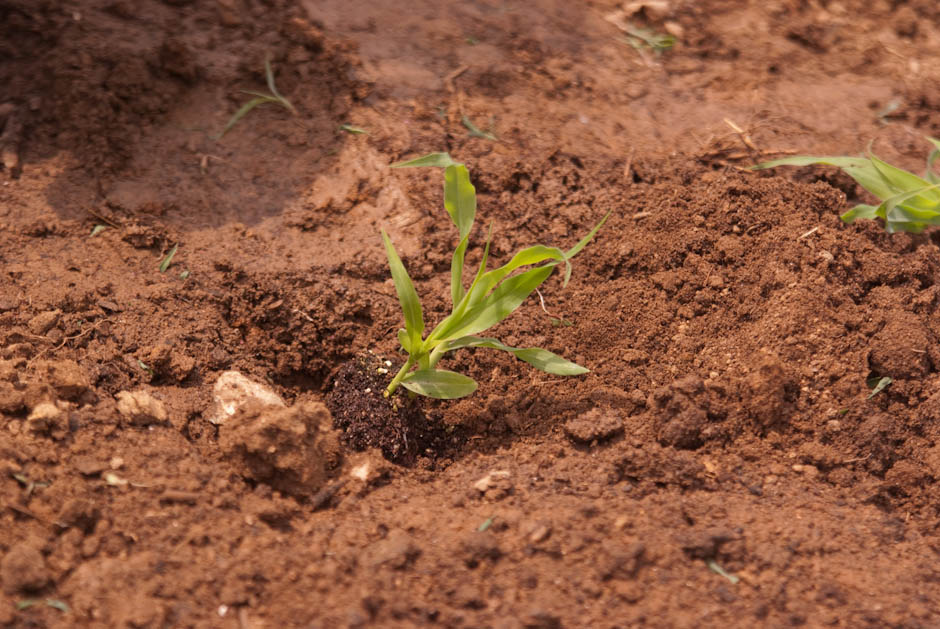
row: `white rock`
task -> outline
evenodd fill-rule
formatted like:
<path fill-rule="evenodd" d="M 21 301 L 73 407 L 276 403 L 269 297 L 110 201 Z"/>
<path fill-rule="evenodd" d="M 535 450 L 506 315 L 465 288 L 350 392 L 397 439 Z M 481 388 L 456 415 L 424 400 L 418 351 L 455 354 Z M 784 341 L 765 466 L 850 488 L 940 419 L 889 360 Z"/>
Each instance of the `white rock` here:
<path fill-rule="evenodd" d="M 264 406 L 286 408 L 285 402 L 276 393 L 266 386 L 249 379 L 237 371 L 226 371 L 220 375 L 214 387 L 213 394 L 213 403 L 206 416 L 210 422 L 217 425 L 222 425 L 241 408 L 250 402 L 254 402 Z"/>

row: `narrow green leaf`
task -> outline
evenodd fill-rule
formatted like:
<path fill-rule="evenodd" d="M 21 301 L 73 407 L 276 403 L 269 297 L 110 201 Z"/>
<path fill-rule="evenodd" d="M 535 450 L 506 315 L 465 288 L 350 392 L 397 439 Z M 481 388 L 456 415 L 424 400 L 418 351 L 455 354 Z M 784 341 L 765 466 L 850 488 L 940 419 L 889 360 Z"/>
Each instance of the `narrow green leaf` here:
<path fill-rule="evenodd" d="M 516 253 L 510 261 L 504 265 L 486 273 L 475 284 L 471 290 L 470 299 L 470 305 L 478 303 L 500 282 L 511 273 L 520 267 L 539 263 L 546 260 L 565 261 L 566 253 L 557 248 L 540 245 L 534 245 Z"/>
<path fill-rule="evenodd" d="M 865 204 L 858 204 L 850 210 L 841 215 L 840 219 L 849 224 L 850 224 L 859 219 L 867 219 L 872 220 L 878 218 L 879 207 Z"/>
<path fill-rule="evenodd" d="M 407 333 L 410 339 L 410 345 L 412 349 L 419 347 L 424 329 L 423 315 L 419 299 L 413 284 L 387 233 L 383 229 L 381 231 L 386 250 L 392 276 L 403 311 Z"/>
<path fill-rule="evenodd" d="M 171 249 L 167 255 L 163 260 L 159 268 L 161 273 L 165 273 L 171 264 L 174 257 L 179 247 L 179 243 L 176 243 Z"/>
<path fill-rule="evenodd" d="M 266 81 L 271 93 L 279 103 L 296 115 L 296 110 L 290 101 L 278 91 L 275 84 L 273 72 L 270 64 L 270 60 L 266 58 L 265 63 Z"/>
<path fill-rule="evenodd" d="M 439 340 L 455 339 L 464 336 L 473 335 L 494 326 L 515 311 L 535 289 L 545 281 L 555 268 L 551 265 L 535 268 L 510 278 L 495 288 L 491 294 L 479 304 L 470 308 L 457 320 L 451 323 L 450 329 L 443 331 Z"/>
<path fill-rule="evenodd" d="M 16 609 L 21 611 L 27 609 L 36 605 L 40 603 L 41 601 L 37 599 L 24 599 L 16 602 Z"/>
<path fill-rule="evenodd" d="M 822 164 L 835 166 L 843 170 L 865 189 L 880 199 L 887 198 L 900 191 L 891 187 L 868 157 L 827 157 L 805 156 L 795 156 L 761 163 L 751 167 L 754 170 L 772 168 L 779 166 L 806 166 L 816 164 Z"/>
<path fill-rule="evenodd" d="M 437 167 L 446 167 L 460 163 L 454 161 L 448 153 L 433 153 L 421 157 L 410 160 L 398 162 L 391 165 L 391 168 Z"/>
<path fill-rule="evenodd" d="M 869 379 L 868 384 L 872 389 L 871 393 L 866 398 L 870 399 L 882 391 L 893 382 L 893 379 L 889 377 L 882 377 L 878 379 Z"/>
<path fill-rule="evenodd" d="M 469 240 L 469 235 L 462 238 L 453 255 L 451 269 L 451 281 L 452 303 L 455 310 L 465 294 L 462 282 L 464 259 Z"/>
<path fill-rule="evenodd" d="M 107 229 L 107 226 L 102 224 L 98 224 L 93 227 L 92 233 L 91 231 L 90 237 L 92 237 L 96 236 L 106 229 Z"/>
<path fill-rule="evenodd" d="M 879 197 L 883 200 L 901 193 L 916 191 L 919 193 L 907 199 L 911 204 L 926 209 L 940 201 L 940 195 L 931 187 L 929 182 L 914 174 L 886 163 L 874 156 L 870 156 L 871 161 L 883 178 L 894 189 L 894 193 L 885 197 Z"/>
<path fill-rule="evenodd" d="M 221 139 L 238 121 L 253 109 L 258 106 L 265 103 L 272 102 L 270 97 L 264 96 L 266 97 L 258 97 L 251 100 L 242 105 L 230 119 L 224 128 L 215 138 L 217 140 Z"/>
<path fill-rule="evenodd" d="M 563 283 L 563 287 L 566 287 L 570 280 L 571 273 L 572 269 L 569 260 L 579 253 L 594 237 L 610 216 L 610 210 L 587 235 L 573 247 L 565 253 L 565 271 Z"/>
<path fill-rule="evenodd" d="M 453 164 L 446 167 L 444 175 L 444 202 L 445 208 L 458 229 L 460 238 L 467 236 L 471 231 L 475 217 L 477 204 L 475 188 L 470 181 L 469 172 L 464 164 Z"/>
<path fill-rule="evenodd" d="M 399 329 L 397 335 L 399 341 L 402 347 L 409 355 L 414 353 L 414 349 L 411 345 L 411 339 L 406 329 Z"/>
<path fill-rule="evenodd" d="M 940 158 L 940 140 L 930 137 L 925 138 L 935 147 L 929 154 L 927 158 L 925 177 L 925 179 L 932 183 L 940 183 L 940 176 L 933 171 L 933 165 L 936 160 Z"/>
<path fill-rule="evenodd" d="M 411 373 L 403 379 L 401 384 L 407 389 L 421 395 L 438 399 L 454 399 L 471 395 L 477 388 L 477 384 L 473 379 L 461 374 L 451 371 L 435 369 L 422 369 Z"/>
<path fill-rule="evenodd" d="M 63 612 L 68 613 L 70 610 L 69 606 L 63 601 L 56 599 L 50 599 L 45 599 L 45 604 L 49 607 L 56 609 Z"/>
<path fill-rule="evenodd" d="M 466 347 L 480 347 L 508 351 L 518 358 L 545 372 L 563 376 L 587 374 L 589 370 L 549 351 L 539 348 L 516 348 L 508 346 L 493 338 L 487 338 L 472 336 L 466 336 L 447 343 L 448 351 Z"/>
<path fill-rule="evenodd" d="M 350 124 L 344 124 L 339 127 L 340 130 L 353 134 L 370 134 L 367 130 L 354 126 Z"/>
<path fill-rule="evenodd" d="M 468 130 L 470 136 L 485 139 L 492 141 L 498 141 L 498 138 L 494 134 L 480 130 L 465 114 L 462 118 L 462 123 Z"/>

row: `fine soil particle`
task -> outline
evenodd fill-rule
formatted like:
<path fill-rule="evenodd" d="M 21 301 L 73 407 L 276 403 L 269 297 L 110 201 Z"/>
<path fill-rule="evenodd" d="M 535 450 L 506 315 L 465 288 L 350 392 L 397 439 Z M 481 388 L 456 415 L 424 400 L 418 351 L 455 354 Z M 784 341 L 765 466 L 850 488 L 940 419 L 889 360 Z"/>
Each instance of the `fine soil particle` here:
<path fill-rule="evenodd" d="M 887 234 L 878 220 L 843 224 L 838 215 L 872 199 L 846 174 L 826 166 L 753 172 L 750 165 L 787 154 L 857 155 L 867 147 L 892 164 L 923 174 L 927 135 L 940 138 L 940 27 L 935 0 L 860 3 L 676 1 L 407 2 L 260 0 L 3 0 L 0 14 L 0 627 L 483 627 L 549 629 L 564 627 L 935 627 L 940 616 L 937 485 L 940 479 L 940 240 L 936 232 Z M 535 243 L 568 249 L 609 211 L 608 223 L 575 259 L 567 287 L 557 275 L 489 334 L 514 347 L 544 347 L 592 370 L 574 379 L 545 374 L 503 352 L 464 349 L 440 364 L 477 380 L 474 395 L 449 402 L 381 396 L 394 369 L 375 357 L 397 357 L 402 315 L 378 230 L 389 232 L 415 285 L 428 329 L 450 312 L 451 261 L 457 237 L 443 207 L 439 169 L 391 170 L 389 164 L 439 150 L 468 165 L 477 193 L 477 229 L 470 234 L 466 267 L 477 268 L 491 226 L 490 269 Z M 213 386 L 228 371 L 263 389 L 267 402 L 220 415 Z M 266 60 L 277 90 L 295 107 L 257 106 L 219 137 L 250 91 L 267 92 Z M 676 36 L 675 45 L 656 51 L 637 32 Z M 892 383 L 874 396 L 866 381 L 878 378 Z"/>

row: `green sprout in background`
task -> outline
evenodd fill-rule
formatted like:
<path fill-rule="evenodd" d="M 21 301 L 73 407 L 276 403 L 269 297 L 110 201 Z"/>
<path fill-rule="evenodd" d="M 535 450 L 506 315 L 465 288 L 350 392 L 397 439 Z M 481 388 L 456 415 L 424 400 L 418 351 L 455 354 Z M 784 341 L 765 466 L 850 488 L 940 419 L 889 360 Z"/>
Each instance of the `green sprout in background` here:
<path fill-rule="evenodd" d="M 294 107 L 284 96 L 280 94 L 276 87 L 272 70 L 269 59 L 265 59 L 265 66 L 266 80 L 270 93 L 257 92 L 246 90 L 240 90 L 245 94 L 256 97 L 242 105 L 230 119 L 224 128 L 215 138 L 217 140 L 221 139 L 233 126 L 253 109 L 260 105 L 271 103 L 280 105 L 291 112 L 292 114 L 297 115 L 297 111 Z"/>
<path fill-rule="evenodd" d="M 400 385 L 417 394 L 440 399 L 453 399 L 473 394 L 478 384 L 466 375 L 437 368 L 438 361 L 449 351 L 470 347 L 481 347 L 507 351 L 539 369 L 555 375 L 578 375 L 590 371 L 542 348 L 512 348 L 495 339 L 477 335 L 507 318 L 549 277 L 558 265 L 564 264 L 564 286 L 568 283 L 571 273 L 570 260 L 590 242 L 608 217 L 609 213 L 576 245 L 567 251 L 541 245 L 532 246 L 516 253 L 508 263 L 490 271 L 485 270 L 491 241 L 488 235 L 479 269 L 469 287 L 465 289 L 462 281 L 464 260 L 476 212 L 476 194 L 465 165 L 454 161 L 447 153 L 436 153 L 398 164 L 392 167 L 444 167 L 444 205 L 459 233 L 459 243 L 452 257 L 451 272 L 452 311 L 424 338 L 425 325 L 420 301 L 413 284 L 387 233 L 381 230 L 396 291 L 403 310 L 405 328 L 398 331 L 398 339 L 409 357 L 385 390 L 386 397 L 392 395 Z M 521 267 L 537 265 L 517 275 L 510 275 Z"/>
<path fill-rule="evenodd" d="M 881 201 L 878 206 L 859 204 L 840 217 L 848 224 L 858 219 L 869 219 L 882 218 L 888 233 L 903 232 L 920 233 L 928 226 L 940 225 L 940 176 L 933 172 L 933 164 L 940 156 L 940 139 L 926 138 L 934 147 L 927 158 L 927 167 L 923 178 L 880 160 L 869 152 L 868 157 L 829 157 L 797 156 L 756 164 L 753 169 L 762 169 L 780 166 L 805 166 L 815 164 L 824 164 L 838 167 Z"/>
<path fill-rule="evenodd" d="M 646 49 L 651 50 L 658 55 L 671 48 L 677 43 L 677 38 L 671 34 L 665 33 L 659 33 L 649 28 L 642 28 L 627 24 L 623 27 L 626 35 L 622 40 L 635 49 L 640 50 Z"/>

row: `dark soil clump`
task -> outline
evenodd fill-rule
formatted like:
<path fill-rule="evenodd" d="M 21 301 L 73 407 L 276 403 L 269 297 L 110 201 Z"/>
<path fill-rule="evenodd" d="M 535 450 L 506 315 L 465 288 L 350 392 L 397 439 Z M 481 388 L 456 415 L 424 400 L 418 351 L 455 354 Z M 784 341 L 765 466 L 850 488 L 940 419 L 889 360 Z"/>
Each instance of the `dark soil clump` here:
<path fill-rule="evenodd" d="M 335 378 L 332 389 L 326 397 L 326 404 L 334 418 L 334 426 L 344 431 L 343 442 L 355 450 L 362 450 L 372 447 L 380 448 L 385 457 L 392 462 L 408 466 L 415 464 L 420 457 L 436 459 L 456 451 L 465 440 L 459 427 L 448 427 L 443 424 L 439 412 L 425 412 L 425 401 L 418 398 L 412 399 L 403 391 L 390 399 L 384 397 L 384 391 L 395 367 L 372 354 L 354 358 L 342 367 Z"/>

